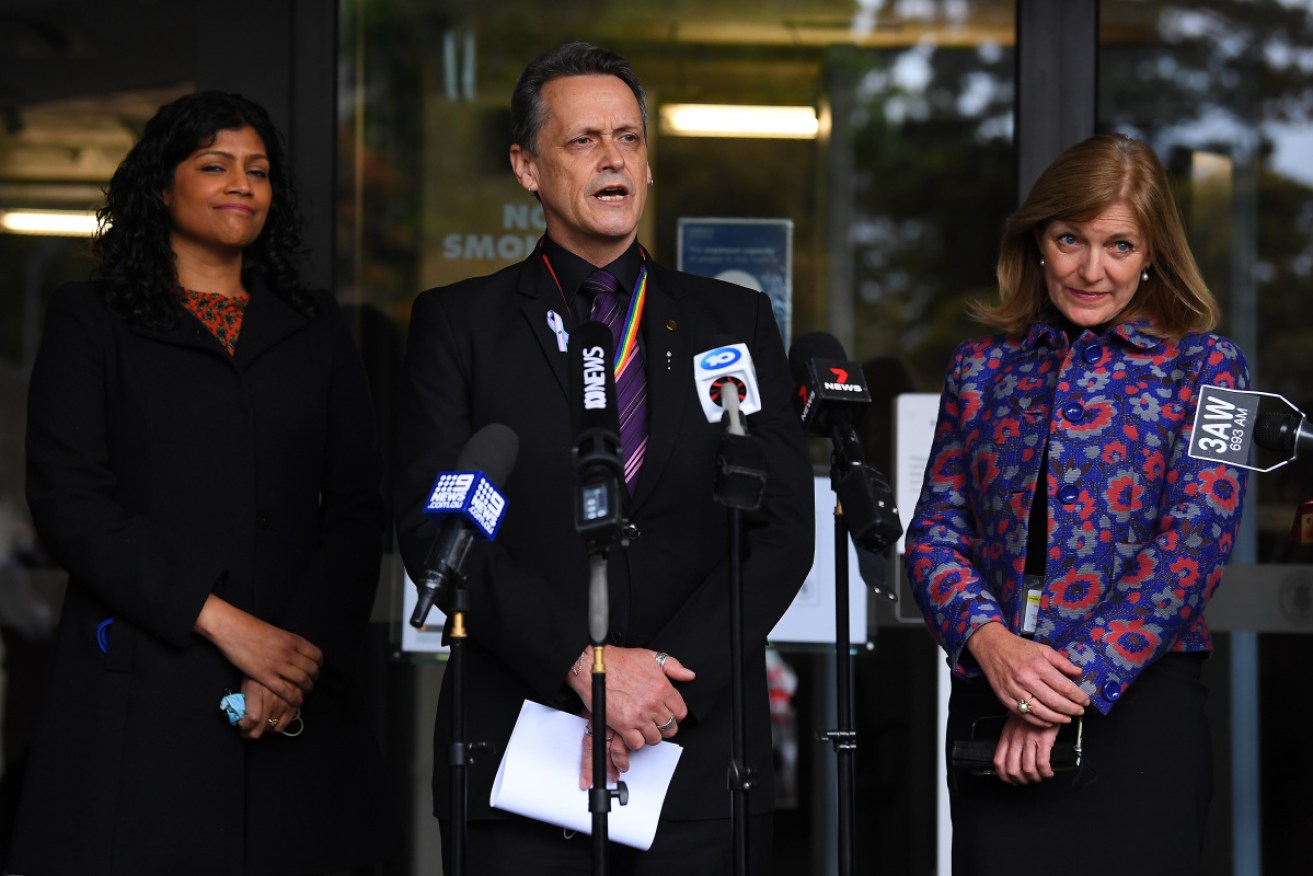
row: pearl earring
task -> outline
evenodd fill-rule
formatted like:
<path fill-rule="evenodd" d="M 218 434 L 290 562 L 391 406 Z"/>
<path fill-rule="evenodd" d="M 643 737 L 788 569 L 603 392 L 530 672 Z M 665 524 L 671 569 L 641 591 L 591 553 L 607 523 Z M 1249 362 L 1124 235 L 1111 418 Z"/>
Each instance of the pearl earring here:
<path fill-rule="evenodd" d="M 1142 272 L 1140 277 L 1142 282 L 1147 282 L 1149 279 L 1149 274 L 1146 268 Z"/>
<path fill-rule="evenodd" d="M 1039 260 L 1039 264 L 1042 268 L 1046 265 L 1046 261 L 1042 256 Z"/>

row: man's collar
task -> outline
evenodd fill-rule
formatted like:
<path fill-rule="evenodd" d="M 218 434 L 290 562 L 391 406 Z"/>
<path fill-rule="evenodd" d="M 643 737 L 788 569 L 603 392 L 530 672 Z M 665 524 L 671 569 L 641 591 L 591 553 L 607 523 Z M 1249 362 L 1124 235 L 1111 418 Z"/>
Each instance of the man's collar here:
<path fill-rule="evenodd" d="M 595 266 L 556 243 L 549 236 L 544 236 L 539 250 L 549 261 L 551 268 L 565 295 L 572 296 L 578 291 L 585 278 L 595 270 Z M 636 240 L 629 248 L 616 259 L 604 267 L 617 278 L 626 290 L 631 290 L 636 283 L 643 261 L 643 252 Z"/>

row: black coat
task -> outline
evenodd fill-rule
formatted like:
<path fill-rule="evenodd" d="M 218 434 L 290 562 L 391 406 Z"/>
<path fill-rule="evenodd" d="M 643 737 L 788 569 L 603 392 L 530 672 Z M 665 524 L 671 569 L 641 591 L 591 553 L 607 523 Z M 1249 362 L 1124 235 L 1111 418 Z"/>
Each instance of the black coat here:
<path fill-rule="evenodd" d="M 813 559 L 813 485 L 805 438 L 790 403 L 791 387 L 782 343 L 766 296 L 730 284 L 663 269 L 652 263 L 641 333 L 649 393 L 649 439 L 629 517 L 641 533 L 628 547 L 612 550 L 608 571 L 613 643 L 668 652 L 698 673 L 695 681 L 677 685 L 691 711 L 674 740 L 685 747 L 662 812 L 667 819 L 728 818 L 730 798 L 725 783 L 731 748 L 727 511 L 713 500 L 714 464 L 725 427 L 707 421 L 693 387 L 693 357 L 731 337 L 749 345 L 763 395 L 763 410 L 747 420 L 770 465 L 763 509 L 745 514 L 744 612 L 746 725 L 750 762 L 762 782 L 751 802 L 754 812 L 773 807 L 770 734 L 764 658 L 765 639 L 804 581 Z M 577 713 L 582 705 L 564 681 L 588 639 L 588 552 L 574 528 L 571 407 L 567 391 L 568 360 L 546 322 L 549 309 L 563 310 L 561 296 L 538 255 L 490 276 L 422 293 L 413 306 L 401 405 L 394 496 L 402 556 L 412 577 L 418 576 L 435 529 L 419 512 L 436 473 L 453 468 L 468 436 L 490 422 L 506 424 L 519 436 L 518 460 L 504 487 L 508 508 L 495 542 L 477 542 L 468 563 L 467 740 L 490 743 L 491 750 L 477 754 L 468 775 L 471 818 L 490 817 L 489 787 L 522 703 L 526 698 Z M 440 818 L 448 814 L 447 740 L 450 727 L 450 688 L 444 684 L 436 724 L 435 809 Z"/>
<path fill-rule="evenodd" d="M 28 441 L 28 498 L 39 535 L 71 577 L 58 635 L 56 665 L 27 774 L 10 870 L 23 874 L 220 874 L 325 871 L 379 858 L 386 834 L 380 757 L 347 683 L 369 616 L 378 578 L 383 508 L 368 388 L 359 355 L 332 298 L 321 293 L 319 316 L 310 320 L 261 287 L 253 290 L 234 357 L 188 312 L 167 332 L 130 325 L 107 310 L 93 284 L 72 284 L 54 293 L 31 381 Z M 223 693 L 240 689 L 241 674 L 191 628 L 209 593 L 316 643 L 326 654 L 322 677 L 303 705 L 304 734 L 245 742 L 218 707 Z M 105 650 L 98 643 L 98 626 L 111 617 Z"/>

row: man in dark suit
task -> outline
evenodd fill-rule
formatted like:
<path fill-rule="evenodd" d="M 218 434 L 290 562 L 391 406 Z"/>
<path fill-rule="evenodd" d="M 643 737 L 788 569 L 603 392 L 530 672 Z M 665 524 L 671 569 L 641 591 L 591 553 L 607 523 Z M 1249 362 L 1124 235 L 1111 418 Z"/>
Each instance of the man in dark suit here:
<path fill-rule="evenodd" d="M 505 484 L 507 515 L 494 543 L 479 543 L 467 561 L 466 738 L 491 745 L 469 767 L 470 822 L 466 848 L 471 873 L 586 873 L 592 850 L 589 839 L 489 808 L 489 789 L 524 699 L 585 715 L 591 705 L 587 549 L 574 527 L 571 407 L 565 333 L 599 313 L 590 297 L 598 267 L 611 273 L 612 306 L 624 323 L 638 326 L 636 347 L 615 356 L 639 371 L 619 377 L 631 539 L 609 554 L 610 636 L 604 652 L 611 763 L 623 770 L 631 750 L 673 739 L 684 747 L 650 851 L 611 847 L 612 872 L 619 874 L 717 874 L 730 872 L 731 663 L 729 646 L 728 511 L 714 500 L 715 461 L 725 428 L 706 419 L 692 381 L 694 357 L 729 338 L 748 344 L 758 374 L 763 409 L 747 418 L 749 434 L 764 450 L 769 470 L 761 509 L 743 513 L 744 689 L 747 762 L 759 780 L 749 799 L 752 873 L 766 872 L 773 788 L 764 649 L 767 635 L 791 602 L 813 562 L 813 478 L 803 434 L 792 409 L 786 358 L 767 296 L 743 288 L 661 268 L 636 241 L 650 180 L 643 90 L 628 63 L 606 50 L 576 42 L 541 57 L 525 68 L 513 97 L 514 144 L 509 153 L 517 180 L 542 203 L 547 233 L 531 257 L 498 273 L 421 293 L 413 307 L 400 412 L 395 500 L 402 556 L 417 581 L 436 530 L 419 511 L 437 472 L 452 469 L 469 435 L 491 422 L 506 424 L 520 437 L 517 465 Z M 452 696 L 444 684 L 436 724 L 435 810 L 450 848 L 448 745 Z"/>

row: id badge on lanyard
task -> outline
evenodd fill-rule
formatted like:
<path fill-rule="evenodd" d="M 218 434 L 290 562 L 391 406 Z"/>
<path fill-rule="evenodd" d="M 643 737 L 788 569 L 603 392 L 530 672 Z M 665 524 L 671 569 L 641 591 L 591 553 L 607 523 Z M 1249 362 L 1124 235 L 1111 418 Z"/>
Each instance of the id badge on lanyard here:
<path fill-rule="evenodd" d="M 1028 637 L 1033 637 L 1036 631 L 1039 611 L 1045 582 L 1043 576 L 1033 575 L 1025 575 L 1023 584 L 1025 595 L 1021 628 L 1021 635 Z"/>

